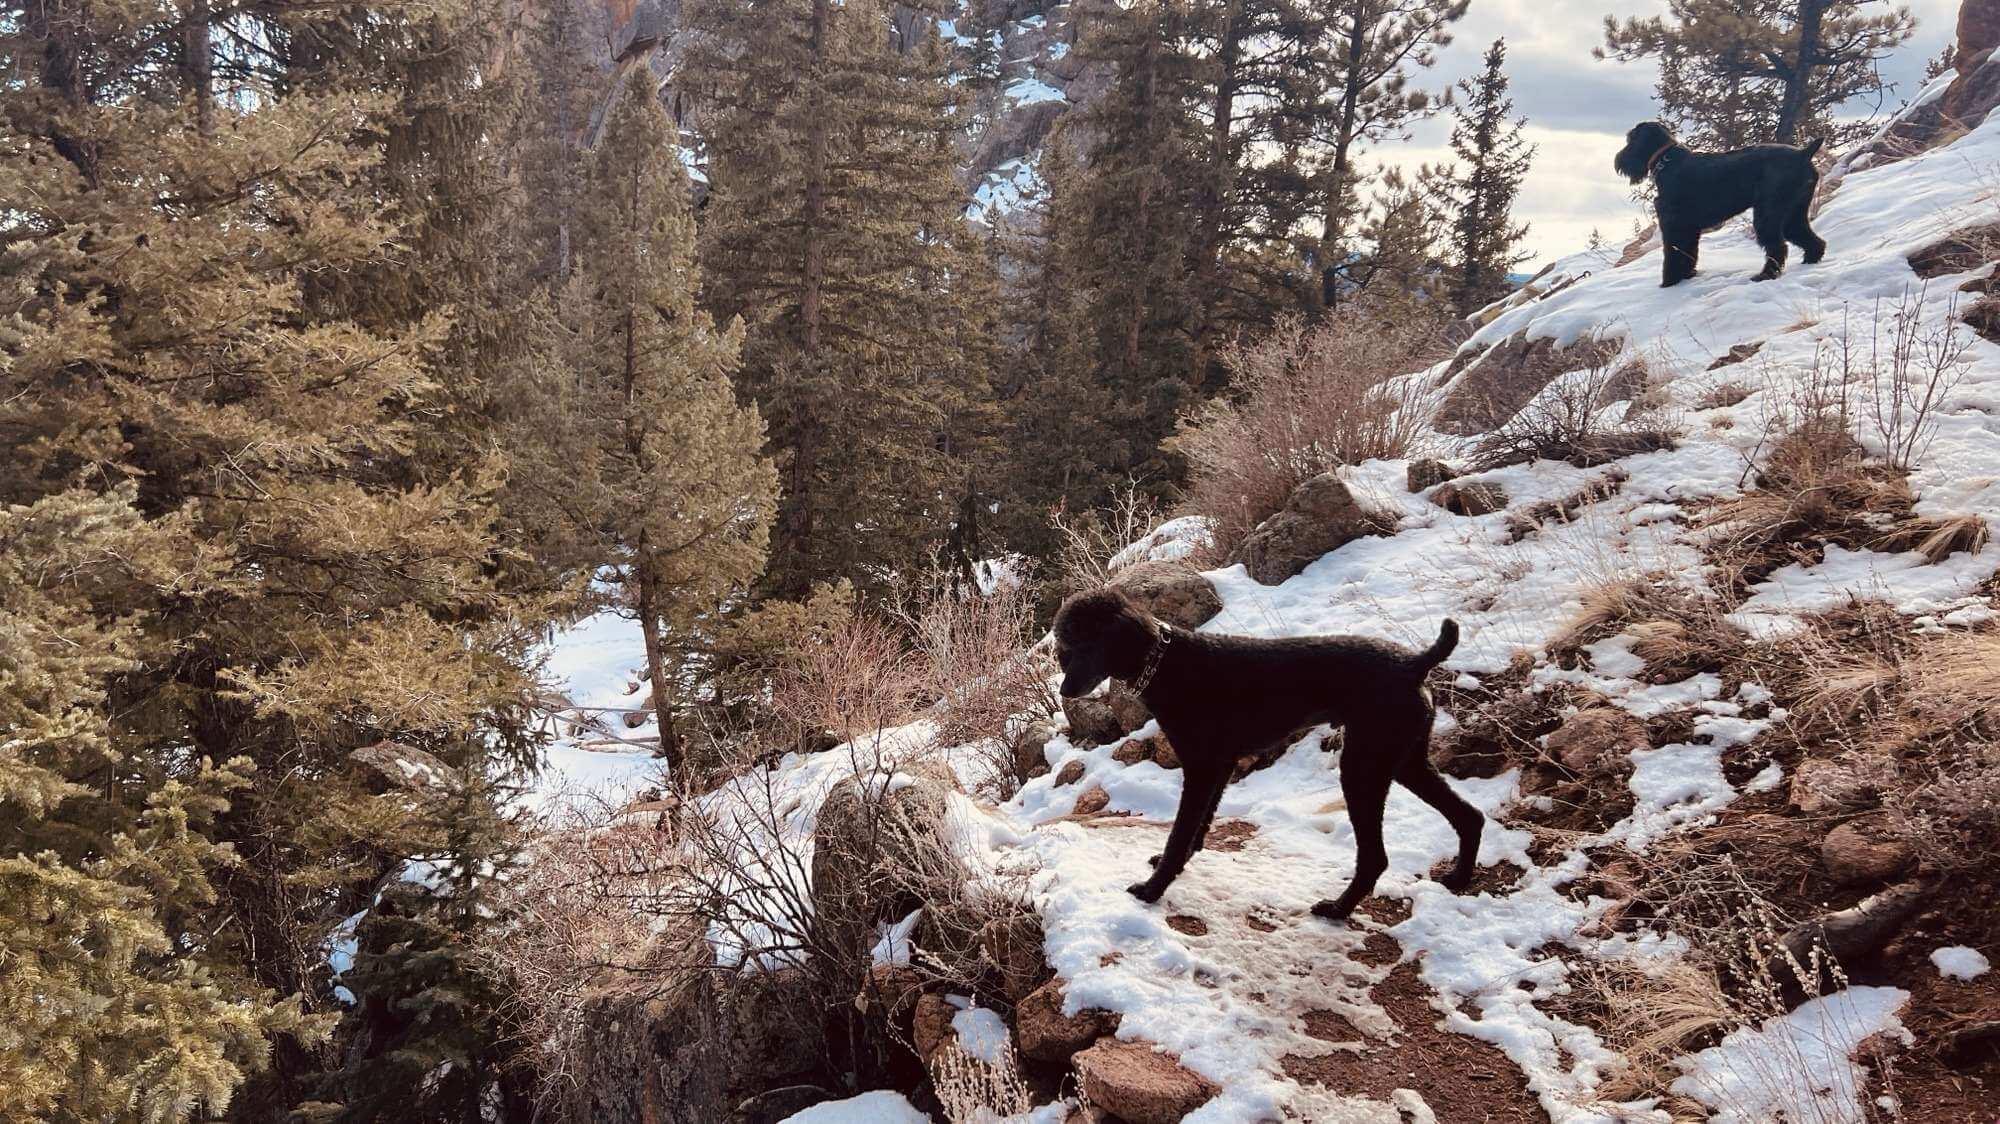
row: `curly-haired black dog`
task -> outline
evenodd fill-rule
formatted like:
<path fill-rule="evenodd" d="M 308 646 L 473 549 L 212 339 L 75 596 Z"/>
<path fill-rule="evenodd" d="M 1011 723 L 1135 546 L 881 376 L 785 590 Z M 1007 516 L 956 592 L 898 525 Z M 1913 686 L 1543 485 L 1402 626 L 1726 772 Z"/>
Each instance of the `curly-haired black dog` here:
<path fill-rule="evenodd" d="M 1663 243 L 1663 288 L 1696 275 L 1701 233 L 1751 208 L 1755 237 L 1767 255 L 1763 269 L 1753 279 L 1772 280 L 1783 271 L 1790 243 L 1800 246 L 1807 265 L 1821 261 L 1827 245 L 1809 226 L 1809 211 L 1819 176 L 1811 160 L 1822 144 L 1818 138 L 1802 147 L 1766 143 L 1721 153 L 1696 153 L 1679 144 L 1661 121 L 1646 121 L 1632 128 L 1614 162 L 1615 170 L 1636 185 L 1651 175 L 1656 183 L 1656 207 Z"/>
<path fill-rule="evenodd" d="M 1269 639 L 1192 633 L 1159 623 L 1116 589 L 1074 595 L 1061 607 L 1054 624 L 1056 656 L 1064 675 L 1060 690 L 1066 698 L 1088 694 L 1110 676 L 1127 681 L 1147 704 L 1183 764 L 1184 787 L 1175 822 L 1151 877 L 1129 889 L 1141 901 L 1155 902 L 1203 843 L 1236 760 L 1275 749 L 1300 731 L 1324 723 L 1346 728 L 1339 776 L 1358 849 L 1353 880 L 1338 899 L 1319 902 L 1313 913 L 1341 920 L 1370 892 L 1387 865 L 1381 826 L 1389 786 L 1398 781 L 1445 816 L 1459 837 L 1456 865 L 1443 884 L 1455 892 L 1463 892 L 1474 872 L 1484 816 L 1452 790 L 1427 757 L 1435 709 L 1423 681 L 1457 644 L 1458 627 L 1447 619 L 1432 647 L 1420 653 L 1384 641 L 1347 635 Z"/>

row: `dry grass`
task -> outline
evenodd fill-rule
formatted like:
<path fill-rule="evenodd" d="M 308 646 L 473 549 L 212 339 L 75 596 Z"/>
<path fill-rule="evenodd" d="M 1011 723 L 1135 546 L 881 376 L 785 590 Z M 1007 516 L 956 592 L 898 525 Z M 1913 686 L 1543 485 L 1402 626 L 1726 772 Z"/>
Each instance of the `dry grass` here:
<path fill-rule="evenodd" d="M 1208 404 L 1187 418 L 1176 443 L 1190 465 L 1186 508 L 1215 519 L 1218 543 L 1232 546 L 1267 516 L 1277 512 L 1298 484 L 1342 465 L 1417 454 L 1437 404 L 1436 393 L 1424 380 L 1408 374 L 1433 364 L 1448 349 L 1433 324 L 1417 318 L 1379 322 L 1357 319 L 1313 325 L 1295 318 L 1282 321 L 1258 343 L 1232 348 L 1221 356 L 1232 374 L 1232 394 Z"/>
<path fill-rule="evenodd" d="M 1036 1099 L 1021 1076 L 1018 1060 L 1009 1047 L 995 1064 L 971 1055 L 954 1038 L 946 1043 L 932 1059 L 929 1066 L 935 1092 L 949 1124 L 1003 1124 L 1033 1110 L 1036 1106 Z"/>
<path fill-rule="evenodd" d="M 1896 552 L 1913 550 L 1924 555 L 1928 562 L 1935 564 L 1956 553 L 1981 551 L 1988 541 L 1989 531 L 1984 519 L 1976 514 L 1963 514 L 1955 516 L 1911 518 L 1877 538 L 1876 548 L 1885 551 Z"/>
<path fill-rule="evenodd" d="M 1004 800 L 1021 782 L 1009 744 L 1011 735 L 1025 722 L 1054 714 L 1060 704 L 1049 684 L 1055 669 L 1047 654 L 1032 647 L 1037 635 L 1036 600 L 1026 586 L 1016 585 L 981 595 L 969 590 L 953 591 L 947 583 L 934 583 L 926 596 L 899 609 L 901 622 L 913 637 L 920 658 L 925 690 L 939 700 L 932 709 L 943 743 L 977 745 Z"/>
<path fill-rule="evenodd" d="M 1059 597 L 1106 586 L 1111 576 L 1110 560 L 1126 547 L 1146 537 L 1163 519 L 1157 502 L 1134 481 L 1129 481 L 1114 490 L 1112 503 L 1103 509 L 1079 513 L 1055 512 L 1050 521 L 1058 543 L 1049 592 Z"/>
<path fill-rule="evenodd" d="M 1590 467 L 1640 453 L 1674 448 L 1683 427 L 1664 405 L 1652 410 L 1641 410 L 1628 400 L 1620 411 L 1621 396 L 1615 390 L 1619 375 L 1607 364 L 1599 364 L 1557 378 L 1527 405 L 1477 442 L 1472 457 L 1474 472 L 1538 460 L 1562 461 L 1581 467 Z"/>
<path fill-rule="evenodd" d="M 1702 411 L 1731 407 L 1739 404 L 1753 394 L 1753 388 L 1741 381 L 1729 380 L 1715 384 L 1704 391 L 1696 400 L 1695 408 Z"/>
<path fill-rule="evenodd" d="M 1690 586 L 1673 575 L 1657 573 L 1628 573 L 1609 576 L 1582 591 L 1580 608 L 1548 645 L 1552 656 L 1573 655 L 1586 645 L 1621 632 L 1635 636 L 1632 653 L 1647 661 L 1649 674 L 1665 681 L 1721 666 L 1744 651 L 1747 638 L 1725 619 L 1726 605 L 1707 590 Z"/>

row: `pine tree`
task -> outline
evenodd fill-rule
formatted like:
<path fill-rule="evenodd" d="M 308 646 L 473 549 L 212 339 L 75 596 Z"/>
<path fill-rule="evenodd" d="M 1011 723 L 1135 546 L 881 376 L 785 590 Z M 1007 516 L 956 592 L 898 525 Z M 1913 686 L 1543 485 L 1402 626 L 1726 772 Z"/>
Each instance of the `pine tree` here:
<path fill-rule="evenodd" d="M 306 4 L 111 3 L 31 5 L 0 44 L 10 76 L 0 195 L 10 200 L 0 281 L 14 297 L 0 342 L 0 500 L 29 506 L 62 494 L 125 495 L 145 522 L 173 533 L 148 577 L 152 607 L 135 621 L 150 654 L 111 682 L 103 707 L 122 765 L 109 791 L 122 807 L 186 805 L 199 834 L 242 860 L 213 866 L 211 898 L 179 896 L 162 920 L 168 941 L 214 965 L 219 990 L 298 997 L 313 1012 L 333 1009 L 323 942 L 429 835 L 424 811 L 398 793 L 374 790 L 353 751 L 388 739 L 411 745 L 468 774 L 530 765 L 535 745 L 522 706 L 541 607 L 509 584 L 512 553 L 495 494 L 506 465 L 490 444 L 496 415 L 486 363 L 510 351 L 491 201 L 501 194 L 495 155 L 480 144 L 504 86 L 477 71 L 486 44 L 473 6 L 444 3 L 337 10 Z M 339 1049 L 280 1036 L 269 1066 L 238 1093 L 236 1113 L 270 1117 L 305 1102 L 340 1060 Z M 254 765 L 223 802 L 201 760 Z M 179 794 L 204 785 L 201 808 Z"/>
<path fill-rule="evenodd" d="M 888 12 L 871 0 L 705 0 L 689 7 L 688 77 L 711 108 L 704 121 L 714 183 L 701 231 L 710 305 L 719 317 L 743 316 L 748 325 L 739 390 L 761 408 L 780 464 L 781 499 L 763 593 L 796 598 L 816 584 L 850 576 L 865 587 L 879 587 L 894 569 L 922 556 L 945 534 L 965 480 L 990 437 L 988 373 L 994 357 L 990 277 L 962 213 L 964 199 L 953 177 L 957 96 L 945 80 L 948 59 L 934 34 L 892 48 Z"/>
<path fill-rule="evenodd" d="M 1496 39 L 1486 52 L 1482 73 L 1458 83 L 1461 96 L 1452 108 L 1454 123 L 1449 144 L 1462 166 L 1453 170 L 1448 186 L 1453 230 L 1453 281 L 1450 298 L 1458 314 L 1465 317 L 1509 291 L 1508 273 L 1528 257 L 1515 249 L 1529 228 L 1512 222 L 1512 207 L 1536 150 L 1521 137 L 1526 118 L 1512 118 L 1513 104 L 1507 93 L 1504 40 Z"/>
<path fill-rule="evenodd" d="M 1667 16 L 1605 18 L 1605 45 L 1594 53 L 1624 62 L 1656 58 L 1661 68 L 1660 96 L 1666 115 L 1696 143 L 1725 147 L 1760 142 L 1797 143 L 1816 135 L 1839 141 L 1867 131 L 1865 122 L 1836 123 L 1836 111 L 1857 98 L 1882 98 L 1887 88 L 1877 64 L 1912 35 L 1915 21 L 1908 9 L 1879 0 L 1670 0 Z"/>
<path fill-rule="evenodd" d="M 1312 0 L 1311 61 L 1320 76 L 1318 86 L 1302 86 L 1303 101 L 1295 111 L 1311 123 L 1311 164 L 1318 236 L 1308 249 L 1314 276 L 1301 295 L 1307 309 L 1326 309 L 1338 304 L 1347 285 L 1350 266 L 1364 259 L 1355 241 L 1366 179 L 1358 161 L 1368 145 L 1402 135 L 1407 126 L 1435 109 L 1432 95 L 1411 85 L 1411 73 L 1434 65 L 1437 50 L 1451 43 L 1450 28 L 1468 9 L 1469 0 Z"/>
<path fill-rule="evenodd" d="M 248 760 L 167 762 L 132 751 L 106 718 L 112 682 L 167 654 L 144 616 L 181 571 L 178 523 L 148 524 L 134 508 L 135 489 L 128 485 L 107 492 L 64 490 L 27 505 L 0 506 L 0 731 L 0 959 L 0 1119 L 171 1122 L 226 1110 L 240 1082 L 269 1058 L 269 1035 L 325 1029 L 324 1020 L 302 1021 L 296 997 L 282 1002 L 250 982 L 186 923 L 213 905 L 211 874 L 237 860 L 216 838 L 215 819 L 253 771 Z"/>
<path fill-rule="evenodd" d="M 523 468 L 561 496 L 549 511 L 578 553 L 617 573 L 620 606 L 639 620 L 663 756 L 677 784 L 686 781 L 677 711 L 689 658 L 728 600 L 741 595 L 763 568 L 776 495 L 775 471 L 760 454 L 764 432 L 755 407 L 738 405 L 731 383 L 745 335 L 739 321 L 720 328 L 696 302 L 701 288 L 688 177 L 679 156 L 677 132 L 656 96 L 650 72 L 638 67 L 619 89 L 587 168 L 575 226 L 576 268 L 561 297 L 561 319 L 570 327 L 565 366 L 551 369 L 538 385 L 540 437 Z"/>

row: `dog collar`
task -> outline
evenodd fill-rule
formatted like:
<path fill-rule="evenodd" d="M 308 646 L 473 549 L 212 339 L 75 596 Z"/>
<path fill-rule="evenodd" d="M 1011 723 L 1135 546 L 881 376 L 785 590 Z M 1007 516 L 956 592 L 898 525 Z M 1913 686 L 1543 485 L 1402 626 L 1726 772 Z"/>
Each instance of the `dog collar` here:
<path fill-rule="evenodd" d="M 1675 146 L 1676 142 L 1670 140 L 1667 144 L 1663 145 L 1650 156 L 1646 164 L 1645 175 L 1650 176 L 1654 171 L 1657 164 L 1666 153 Z"/>
<path fill-rule="evenodd" d="M 1162 625 L 1155 644 L 1150 649 L 1145 663 L 1139 676 L 1132 682 L 1131 687 L 1134 693 L 1142 694 L 1156 675 L 1171 637 L 1171 630 L 1169 626 Z"/>

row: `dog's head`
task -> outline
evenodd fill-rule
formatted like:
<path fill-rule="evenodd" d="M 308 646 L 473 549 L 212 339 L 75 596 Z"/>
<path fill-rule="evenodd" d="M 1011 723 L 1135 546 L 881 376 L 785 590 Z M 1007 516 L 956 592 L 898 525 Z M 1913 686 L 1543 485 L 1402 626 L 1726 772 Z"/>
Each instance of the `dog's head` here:
<path fill-rule="evenodd" d="M 1643 182 L 1650 170 L 1650 163 L 1655 155 L 1663 149 L 1676 143 L 1672 134 L 1662 122 L 1655 120 L 1640 123 L 1628 131 L 1624 147 L 1614 156 L 1614 168 L 1617 173 L 1627 177 L 1632 184 Z"/>
<path fill-rule="evenodd" d="M 1117 589 L 1105 589 L 1073 595 L 1062 605 L 1054 620 L 1055 654 L 1064 676 L 1059 692 L 1070 699 L 1091 693 L 1108 677 L 1131 679 L 1142 673 L 1146 658 L 1157 637 L 1157 628 L 1148 615 Z"/>

